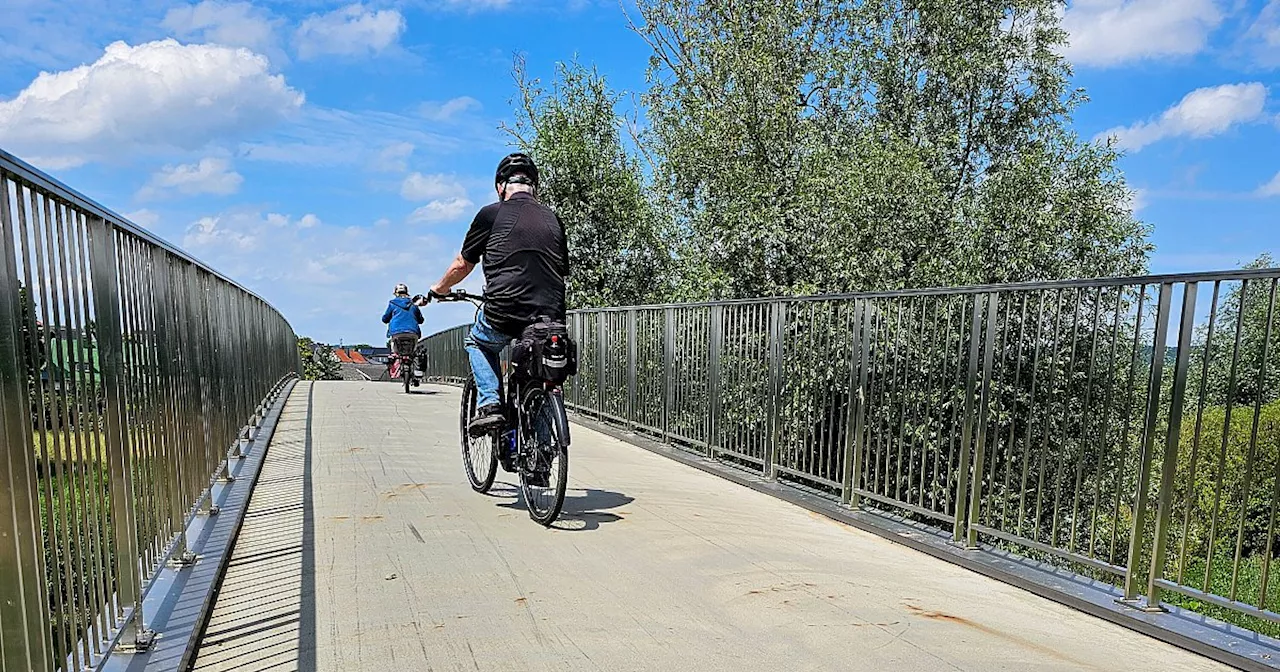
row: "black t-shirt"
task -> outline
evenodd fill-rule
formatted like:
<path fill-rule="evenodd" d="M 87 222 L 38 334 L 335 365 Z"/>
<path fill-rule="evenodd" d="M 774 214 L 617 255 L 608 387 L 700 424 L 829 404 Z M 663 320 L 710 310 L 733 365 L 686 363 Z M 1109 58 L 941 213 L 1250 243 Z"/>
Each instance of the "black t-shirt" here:
<path fill-rule="evenodd" d="M 542 315 L 563 321 L 565 313 L 565 284 L 569 274 L 567 242 L 563 226 L 555 214 L 529 194 L 521 192 L 513 195 L 505 202 L 491 204 L 481 209 L 473 221 L 463 243 L 461 256 L 472 264 L 483 263 L 486 284 L 485 293 L 488 300 L 483 310 L 491 325 L 508 335 L 515 336 Z"/>

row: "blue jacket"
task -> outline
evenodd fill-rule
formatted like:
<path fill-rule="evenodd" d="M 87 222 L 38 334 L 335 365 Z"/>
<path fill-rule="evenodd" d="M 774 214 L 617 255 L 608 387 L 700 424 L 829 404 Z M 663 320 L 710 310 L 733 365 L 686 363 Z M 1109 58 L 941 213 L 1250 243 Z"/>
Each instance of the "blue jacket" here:
<path fill-rule="evenodd" d="M 383 323 L 389 324 L 387 334 L 388 338 L 398 334 L 412 333 L 421 337 L 421 331 L 419 325 L 423 323 L 424 319 L 419 307 L 413 304 L 409 297 L 396 297 L 391 300 L 382 318 Z"/>

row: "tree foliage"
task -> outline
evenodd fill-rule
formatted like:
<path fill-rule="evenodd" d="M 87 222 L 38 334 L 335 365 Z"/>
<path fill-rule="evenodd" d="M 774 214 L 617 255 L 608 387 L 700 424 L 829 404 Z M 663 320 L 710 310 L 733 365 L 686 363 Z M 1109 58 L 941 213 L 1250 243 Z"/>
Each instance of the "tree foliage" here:
<path fill-rule="evenodd" d="M 1069 128 L 1071 113 L 1085 97 L 1070 88 L 1070 66 L 1056 53 L 1064 38 L 1051 0 L 1009 0 L 960 4 L 946 0 L 870 0 L 854 3 L 819 0 L 715 2 L 640 0 L 638 33 L 653 47 L 652 86 L 645 99 L 652 125 L 647 140 L 658 161 L 658 178 L 679 221 L 687 223 L 702 280 L 721 296 L 900 288 L 1132 273 L 1146 268 L 1145 229 L 1130 214 L 1128 189 L 1115 168 L 1116 153 L 1110 146 L 1081 142 Z"/>
<path fill-rule="evenodd" d="M 1060 0 L 1005 0 L 960 4 L 949 0 L 770 1 L 638 0 L 634 31 L 652 47 L 648 89 L 641 97 L 635 155 L 621 140 L 620 98 L 597 72 L 576 63 L 559 67 L 555 83 L 546 91 L 517 62 L 518 120 L 512 134 L 547 170 L 546 196 L 571 228 L 575 274 L 570 303 L 576 306 L 630 303 L 659 298 L 688 299 L 873 290 L 1141 273 L 1147 268 L 1147 228 L 1132 216 L 1130 191 L 1116 167 L 1117 153 L 1110 144 L 1082 141 L 1070 128 L 1073 111 L 1087 98 L 1071 86 L 1071 66 L 1058 54 L 1065 37 L 1057 16 Z"/>
<path fill-rule="evenodd" d="M 340 369 L 341 365 L 330 347 L 317 343 L 309 337 L 298 337 L 298 352 L 302 365 L 303 372 L 301 377 L 305 380 L 337 380 L 341 379 Z"/>
<path fill-rule="evenodd" d="M 639 163 L 623 146 L 616 106 L 619 98 L 599 72 L 575 62 L 558 66 L 557 77 L 549 91 L 527 74 L 522 61 L 517 60 L 514 73 L 519 90 L 516 126 L 506 128 L 523 150 L 536 157 L 541 169 L 540 198 L 557 212 L 566 229 L 570 245 L 569 305 L 577 307 L 638 304 L 660 299 L 665 295 L 670 256 L 658 218 L 645 193 Z"/>

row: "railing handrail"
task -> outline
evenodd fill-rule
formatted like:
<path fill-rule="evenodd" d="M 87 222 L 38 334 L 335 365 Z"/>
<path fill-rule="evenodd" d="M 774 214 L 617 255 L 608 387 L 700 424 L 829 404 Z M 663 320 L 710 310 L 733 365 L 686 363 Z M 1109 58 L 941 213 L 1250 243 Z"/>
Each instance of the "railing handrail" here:
<path fill-rule="evenodd" d="M 138 237 L 194 264 L 218 278 L 230 284 L 261 301 L 277 313 L 284 315 L 282 311 L 258 294 L 181 248 L 88 197 L 12 154 L 0 147 L 0 169 L 10 172 L 40 189 L 53 193 L 86 211 L 104 219 Z"/>
<path fill-rule="evenodd" d="M 1170 283 L 1191 283 L 1253 279 L 1269 279 L 1280 272 L 1280 268 L 1265 268 L 1170 274 L 1165 274 L 1042 281 L 1036 281 L 894 290 L 816 294 L 796 296 L 775 295 L 766 297 L 646 304 L 574 309 L 567 312 L 572 314 L 703 307 L 784 302 L 803 302 L 906 297 L 915 296 L 952 296 L 981 294 L 993 292 L 1011 292 L 1071 288 L 1087 288 L 1144 285 L 1156 285 Z"/>

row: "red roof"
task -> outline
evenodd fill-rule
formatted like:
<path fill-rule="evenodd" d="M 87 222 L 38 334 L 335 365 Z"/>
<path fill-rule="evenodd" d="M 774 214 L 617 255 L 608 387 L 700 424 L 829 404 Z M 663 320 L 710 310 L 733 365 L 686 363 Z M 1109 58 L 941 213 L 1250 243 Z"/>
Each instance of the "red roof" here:
<path fill-rule="evenodd" d="M 339 349 L 334 349 L 335 355 L 340 362 L 347 363 L 353 362 L 345 350 Z"/>
<path fill-rule="evenodd" d="M 359 364 L 367 364 L 368 362 L 362 354 L 355 350 L 350 350 L 348 354 L 350 359 L 352 363 Z"/>

